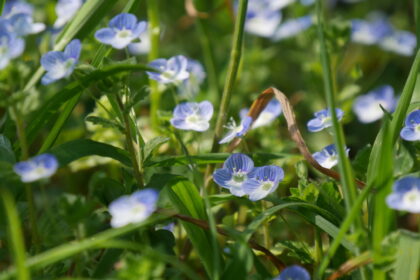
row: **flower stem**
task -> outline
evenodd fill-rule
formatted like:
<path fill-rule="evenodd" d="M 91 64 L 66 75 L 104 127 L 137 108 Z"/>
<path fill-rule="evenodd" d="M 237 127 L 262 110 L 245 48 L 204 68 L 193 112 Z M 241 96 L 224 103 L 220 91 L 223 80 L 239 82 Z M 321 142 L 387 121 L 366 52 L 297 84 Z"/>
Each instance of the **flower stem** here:
<path fill-rule="evenodd" d="M 222 95 L 221 103 L 218 114 L 215 129 L 215 135 L 213 141 L 212 152 L 217 152 L 219 149 L 218 139 L 219 140 L 223 131 L 223 125 L 225 124 L 227 117 L 232 94 L 232 90 L 234 86 L 236 80 L 241 58 L 242 54 L 243 43 L 244 33 L 244 26 L 246 17 L 247 7 L 248 0 L 240 0 L 239 2 L 237 18 L 236 19 L 233 37 L 232 48 L 230 56 L 229 66 L 224 88 Z"/>
<path fill-rule="evenodd" d="M 25 265 L 26 258 L 25 245 L 21 225 L 16 207 L 12 197 L 10 193 L 5 189 L 0 189 L 0 195 L 3 201 L 5 212 L 8 222 L 9 226 L 7 227 L 13 253 L 15 268 L 17 271 L 17 278 L 22 280 L 26 280 L 30 279 L 30 273 L 28 269 Z"/>
<path fill-rule="evenodd" d="M 40 246 L 40 238 L 38 232 L 36 217 L 36 211 L 34 197 L 31 184 L 26 183 L 25 186 L 25 196 L 27 201 L 29 217 L 31 233 L 31 238 L 35 248 L 35 251 L 38 251 Z M 25 129 L 22 116 L 19 111 L 14 104 L 11 108 L 11 113 L 14 115 L 16 122 L 17 135 L 21 149 L 21 160 L 27 160 L 29 157 L 29 152 Z"/>
<path fill-rule="evenodd" d="M 124 131 L 126 138 L 126 142 L 131 158 L 133 166 L 133 172 L 137 182 L 139 186 L 139 188 L 143 188 L 144 184 L 143 176 L 142 174 L 141 159 L 138 158 L 139 152 L 137 148 L 137 143 L 134 138 L 132 132 L 130 119 L 129 112 L 126 112 L 120 96 L 117 96 L 118 107 L 119 106 L 122 113 L 124 124 Z"/>
<path fill-rule="evenodd" d="M 159 57 L 160 28 L 159 23 L 159 9 L 158 0 L 147 0 L 148 29 L 149 33 L 150 43 L 150 50 L 148 56 L 149 63 Z M 159 90 L 157 82 L 149 78 L 150 92 L 150 100 L 151 106 L 150 108 L 151 112 L 150 114 L 152 127 L 156 130 L 158 129 L 159 125 L 158 111 L 160 106 L 161 93 Z"/>

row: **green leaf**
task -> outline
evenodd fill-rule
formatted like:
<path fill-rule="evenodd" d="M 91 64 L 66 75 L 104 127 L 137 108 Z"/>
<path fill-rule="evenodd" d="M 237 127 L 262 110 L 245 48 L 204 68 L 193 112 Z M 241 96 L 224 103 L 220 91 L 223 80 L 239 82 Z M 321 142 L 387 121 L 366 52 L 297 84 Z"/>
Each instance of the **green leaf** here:
<path fill-rule="evenodd" d="M 122 132 L 124 131 L 124 128 L 119 124 L 111 120 L 96 116 L 88 116 L 84 119 L 88 122 L 90 122 L 94 124 L 95 125 L 99 125 L 105 128 L 114 128 Z"/>
<path fill-rule="evenodd" d="M 400 237 L 400 239 L 395 267 L 395 275 L 392 279 L 417 280 L 418 278 L 418 273 L 420 261 L 420 237 L 417 233 L 416 235 L 405 232 L 403 232 Z"/>
<path fill-rule="evenodd" d="M 165 193 L 169 198 L 174 208 L 180 213 L 197 219 L 208 220 L 204 203 L 196 187 L 193 183 L 182 177 L 178 177 L 170 182 L 164 190 Z M 214 263 L 214 257 L 220 257 L 218 251 L 214 252 L 212 245 L 212 238 L 209 232 L 204 230 L 201 228 L 189 223 L 181 222 L 192 244 L 200 258 L 208 274 L 212 279 L 215 264 Z"/>
<path fill-rule="evenodd" d="M 221 278 L 222 279 L 230 280 L 231 279 L 247 279 L 253 265 L 253 254 L 247 243 L 237 239 L 233 246 L 230 247 L 230 257 L 227 263 L 226 268 Z"/>
<path fill-rule="evenodd" d="M 99 156 L 112 158 L 118 161 L 127 166 L 131 166 L 131 162 L 130 157 L 127 151 L 111 145 L 90 140 L 86 139 L 80 139 L 78 140 L 70 141 L 55 147 L 48 152 L 54 154 L 57 158 L 60 164 L 60 166 L 64 166 L 76 160 L 86 156 L 97 155 Z"/>
<path fill-rule="evenodd" d="M 369 160 L 370 154 L 372 150 L 372 146 L 369 144 L 358 151 L 352 163 L 353 168 L 355 172 L 355 176 L 361 180 L 365 180 L 366 178 L 366 174 L 369 163 Z"/>
<path fill-rule="evenodd" d="M 394 164 L 394 176 L 397 177 L 404 175 L 410 172 L 414 165 L 414 160 L 412 156 L 404 144 L 400 144 L 399 147 L 394 159 L 395 163 Z"/>
<path fill-rule="evenodd" d="M 294 258 L 300 262 L 303 263 L 310 264 L 314 263 L 314 260 L 312 256 L 308 251 L 302 242 L 302 241 L 296 242 L 298 241 L 282 240 L 284 241 L 280 241 L 274 246 L 276 247 L 280 246 L 285 248 L 289 250 L 288 254 L 287 255 Z M 306 246 L 309 247 L 309 245 Z"/>
<path fill-rule="evenodd" d="M 0 135 L 0 161 L 5 161 L 13 164 L 14 162 L 15 164 L 16 160 L 14 152 L 13 152 L 11 144 L 8 138 L 5 136 L 1 134 Z"/>
<path fill-rule="evenodd" d="M 144 151 L 144 159 L 146 162 L 151 155 L 154 149 L 158 148 L 161 145 L 165 143 L 171 139 L 167 137 L 165 137 L 159 136 L 152 139 L 145 144 Z"/>

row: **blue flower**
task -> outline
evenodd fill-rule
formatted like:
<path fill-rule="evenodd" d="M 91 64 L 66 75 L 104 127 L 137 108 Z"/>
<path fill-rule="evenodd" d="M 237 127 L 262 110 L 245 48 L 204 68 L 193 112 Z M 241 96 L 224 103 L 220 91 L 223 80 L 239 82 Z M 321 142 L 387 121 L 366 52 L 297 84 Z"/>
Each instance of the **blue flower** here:
<path fill-rule="evenodd" d="M 26 14 L 32 16 L 33 12 L 33 6 L 23 1 L 15 0 L 8 0 L 10 1 L 6 1 L 3 11 L 2 15 L 0 15 L 4 18 L 10 18 L 15 15 L 18 14 Z"/>
<path fill-rule="evenodd" d="M 109 28 L 105 28 L 98 30 L 95 34 L 95 38 L 99 41 L 105 44 L 110 45 L 114 48 L 118 49 L 122 49 L 129 45 L 133 40 L 139 38 L 140 34 L 145 31 L 147 27 L 147 23 L 145 21 L 137 22 L 137 19 L 135 15 L 127 13 L 121 13 L 110 20 L 109 24 Z"/>
<path fill-rule="evenodd" d="M 259 36 L 270 38 L 274 33 L 281 20 L 281 15 L 279 11 L 273 10 L 253 11 L 248 9 L 245 26 L 245 30 L 249 33 Z"/>
<path fill-rule="evenodd" d="M 332 125 L 331 113 L 330 113 L 329 109 L 324 109 L 314 114 L 315 118 L 310 120 L 307 124 L 308 130 L 311 132 L 317 132 L 322 130 L 328 127 L 331 127 Z M 337 108 L 336 109 L 337 120 L 341 120 L 344 114 L 342 110 Z"/>
<path fill-rule="evenodd" d="M 179 55 L 171 58 L 167 60 L 165 59 L 157 59 L 149 63 L 149 66 L 156 69 L 161 72 L 146 72 L 150 78 L 164 84 L 173 83 L 178 83 L 183 81 L 189 78 L 190 73 L 188 71 L 188 60 L 185 56 Z"/>
<path fill-rule="evenodd" d="M 68 77 L 71 75 L 75 67 L 78 62 L 81 50 L 81 44 L 78 39 L 74 39 L 65 48 L 64 52 L 58 51 L 51 51 L 43 55 L 41 59 L 41 65 L 47 72 L 42 78 L 41 82 L 45 85 L 49 84 L 57 80 Z"/>
<path fill-rule="evenodd" d="M 111 222 L 111 226 L 115 228 L 122 227 L 131 223 L 138 223 L 147 219 L 156 209 L 156 205 L 158 198 L 158 193 L 156 190 L 148 188 L 143 190 L 137 191 L 130 195 L 126 195 L 119 198 L 113 201 L 109 206 L 109 211 L 112 216 Z"/>
<path fill-rule="evenodd" d="M 192 59 L 188 59 L 187 70 L 189 73 L 189 78 L 183 81 L 183 82 L 178 89 L 178 93 L 179 92 L 181 97 L 190 98 L 194 96 L 199 92 L 200 88 L 200 86 L 203 82 L 206 76 L 206 74 L 204 70 L 204 68 L 200 62 Z"/>
<path fill-rule="evenodd" d="M 212 117 L 213 113 L 213 105 L 208 101 L 204 101 L 199 103 L 193 102 L 185 102 L 177 105 L 174 110 L 173 117 L 170 121 L 172 125 L 176 128 L 184 130 L 204 131 L 208 130 L 209 126 L 209 122 Z"/>
<path fill-rule="evenodd" d="M 317 152 L 313 154 L 314 159 L 323 167 L 329 169 L 337 165 L 338 161 L 338 156 L 336 148 L 334 144 L 332 144 L 325 147 L 319 152 Z M 346 149 L 346 153 L 348 154 L 350 149 Z"/>
<path fill-rule="evenodd" d="M 9 20 L 11 27 L 11 32 L 13 32 L 18 36 L 26 36 L 26 35 L 39 33 L 45 29 L 45 24 L 41 23 L 35 23 L 33 22 L 33 18 L 29 15 L 22 13 L 12 16 Z"/>
<path fill-rule="evenodd" d="M 296 265 L 293 265 L 286 268 L 281 272 L 279 276 L 273 279 L 274 280 L 309 280 L 311 279 L 309 274 L 307 270 L 304 268 L 300 266 Z"/>
<path fill-rule="evenodd" d="M 138 39 L 141 41 L 139 42 L 134 42 L 129 44 L 128 47 L 128 51 L 133 55 L 139 55 L 148 54 L 150 51 L 151 46 L 149 33 L 146 29 L 146 31 L 141 33 Z"/>
<path fill-rule="evenodd" d="M 265 197 L 276 190 L 280 181 L 284 179 L 284 173 L 283 169 L 278 166 L 271 165 L 269 166 L 257 167 L 252 170 L 248 175 L 249 179 L 244 182 L 243 187 L 244 192 L 248 195 L 250 200 L 255 201 L 259 200 Z"/>
<path fill-rule="evenodd" d="M 351 40 L 357 43 L 369 45 L 376 44 L 386 36 L 392 32 L 392 27 L 387 19 L 381 14 L 374 13 L 369 16 L 369 21 L 364 20 L 360 20 L 356 19 L 351 21 Z"/>
<path fill-rule="evenodd" d="M 245 135 L 251 127 L 252 119 L 250 116 L 246 116 L 246 117 L 242 119 L 240 124 L 238 126 L 232 118 L 230 121 L 225 127 L 229 129 L 229 131 L 219 142 L 219 144 L 222 144 L 227 143 L 231 141 L 236 137 L 240 137 Z"/>
<path fill-rule="evenodd" d="M 25 44 L 24 40 L 18 37 L 14 34 L 6 31 L 2 28 L 0 28 L 0 70 L 3 69 L 9 64 L 10 60 L 14 59 L 22 54 L 24 50 Z"/>
<path fill-rule="evenodd" d="M 383 37 L 379 44 L 382 49 L 406 56 L 412 56 L 416 48 L 416 37 L 413 33 L 406 31 L 393 31 L 390 35 Z"/>
<path fill-rule="evenodd" d="M 365 123 L 370 123 L 380 119 L 383 117 L 384 113 L 381 106 L 386 110 L 392 113 L 395 109 L 397 102 L 396 98 L 394 96 L 394 91 L 392 87 L 387 85 L 376 88 L 364 95 L 357 97 L 353 105 L 353 110 L 360 122 Z"/>
<path fill-rule="evenodd" d="M 272 99 L 267 105 L 263 111 L 260 114 L 251 127 L 253 129 L 260 127 L 269 125 L 271 123 L 281 114 L 282 110 L 280 102 L 276 99 Z M 240 115 L 241 119 L 242 119 L 246 118 L 249 110 L 247 109 L 243 109 L 240 111 Z"/>
<path fill-rule="evenodd" d="M 57 13 L 57 18 L 53 26 L 58 29 L 59 28 L 63 27 L 66 23 L 70 21 L 74 15 L 75 15 L 82 5 L 83 4 L 83 0 L 59 0 L 56 5 L 55 7 L 56 15 Z"/>
<path fill-rule="evenodd" d="M 213 180 L 221 187 L 229 189 L 232 194 L 240 197 L 246 194 L 243 188 L 244 184 L 248 179 L 248 175 L 254 168 L 254 163 L 251 158 L 244 154 L 237 153 L 231 155 L 224 163 L 222 168 L 216 170 L 213 174 Z"/>
<path fill-rule="evenodd" d="M 405 122 L 405 127 L 401 130 L 400 135 L 404 140 L 411 141 L 420 141 L 420 109 L 417 109 L 409 114 L 406 119 Z"/>
<path fill-rule="evenodd" d="M 275 41 L 280 40 L 294 36 L 307 29 L 313 24 L 313 21 L 312 16 L 308 15 L 309 16 L 305 16 L 294 19 L 287 20 L 278 27 L 272 38 Z"/>
<path fill-rule="evenodd" d="M 14 166 L 14 171 L 21 177 L 21 181 L 26 183 L 27 182 L 33 182 L 39 180 L 43 178 L 49 178 L 55 173 L 58 168 L 58 162 L 55 156 L 50 154 L 42 154 L 26 161 L 16 163 Z"/>
<path fill-rule="evenodd" d="M 386 202 L 390 208 L 402 211 L 405 211 L 413 213 L 420 213 L 420 178 L 412 177 L 405 177 L 395 182 L 393 188 L 393 192 L 386 197 Z"/>

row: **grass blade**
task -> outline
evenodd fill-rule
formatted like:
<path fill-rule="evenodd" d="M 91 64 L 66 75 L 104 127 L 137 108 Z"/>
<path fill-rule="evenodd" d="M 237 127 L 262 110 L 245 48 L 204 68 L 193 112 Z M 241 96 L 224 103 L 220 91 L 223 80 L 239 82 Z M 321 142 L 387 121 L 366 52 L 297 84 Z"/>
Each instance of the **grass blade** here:
<path fill-rule="evenodd" d="M 418 277 L 418 273 L 420 262 L 420 238 L 417 234 L 417 236 L 403 232 L 400 237 L 396 262 L 395 274 L 394 279 L 415 280 L 419 279 Z"/>

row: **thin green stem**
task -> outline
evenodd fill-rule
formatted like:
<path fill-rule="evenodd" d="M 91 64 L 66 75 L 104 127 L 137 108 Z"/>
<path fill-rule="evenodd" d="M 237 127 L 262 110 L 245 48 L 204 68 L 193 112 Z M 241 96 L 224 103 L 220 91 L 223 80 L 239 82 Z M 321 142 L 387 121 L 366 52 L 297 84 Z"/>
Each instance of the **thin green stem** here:
<path fill-rule="evenodd" d="M 130 119 L 129 112 L 126 111 L 122 102 L 121 97 L 117 96 L 118 105 L 121 111 L 123 116 L 124 126 L 124 131 L 126 140 L 126 144 L 130 154 L 133 166 L 133 170 L 134 176 L 139 186 L 139 188 L 143 188 L 144 183 L 141 166 L 141 162 L 138 158 L 139 151 L 136 149 L 137 145 L 132 132 Z"/>
<path fill-rule="evenodd" d="M 348 159 L 346 155 L 345 146 L 344 133 L 341 125 L 338 120 L 336 112 L 336 99 L 334 91 L 331 68 L 329 53 L 328 53 L 324 31 L 324 19 L 322 9 L 322 0 L 317 1 L 318 34 L 320 46 L 320 55 L 323 72 L 323 78 L 326 95 L 327 104 L 331 114 L 333 134 L 339 158 L 339 167 L 345 202 L 347 210 L 351 209 L 354 200 L 356 196 L 356 188 L 354 182 L 353 173 Z"/>
<path fill-rule="evenodd" d="M 33 242 L 36 251 L 40 250 L 40 240 L 38 232 L 36 217 L 36 211 L 33 192 L 32 191 L 32 186 L 29 184 L 25 184 L 25 196 L 27 201 L 29 217 L 31 234 L 32 244 Z M 27 160 L 29 156 L 29 151 L 25 129 L 22 116 L 19 111 L 15 105 L 11 107 L 11 111 L 15 118 L 16 122 L 17 135 L 21 149 L 21 160 Z"/>
<path fill-rule="evenodd" d="M 321 232 L 318 227 L 315 227 L 315 260 L 316 264 L 319 264 L 322 258 L 323 254 L 323 248 Z"/>
<path fill-rule="evenodd" d="M 8 236 L 10 240 L 12 249 L 15 267 L 14 268 L 16 272 L 18 279 L 23 280 L 27 280 L 31 279 L 29 269 L 25 266 L 26 256 L 24 239 L 20 221 L 18 213 L 16 209 L 15 203 L 10 193 L 5 189 L 0 189 L 0 195 L 3 201 L 6 216 L 9 226 L 7 227 L 8 231 Z"/>
<path fill-rule="evenodd" d="M 265 220 L 263 224 L 263 228 L 264 246 L 267 248 L 271 248 L 271 243 L 269 227 L 269 221 Z M 263 200 L 261 201 L 262 211 L 263 212 L 265 212 L 268 208 L 267 203 L 268 205 L 268 202 Z"/>
<path fill-rule="evenodd" d="M 149 52 L 148 57 L 149 62 L 159 58 L 160 29 L 159 22 L 159 5 L 158 0 L 147 0 L 148 29 L 149 33 L 151 47 Z M 158 111 L 160 106 L 161 93 L 159 90 L 157 82 L 149 78 L 150 82 L 150 111 L 151 121 L 152 127 L 156 130 L 158 129 L 159 125 Z"/>
<path fill-rule="evenodd" d="M 244 26 L 246 15 L 248 0 L 240 0 L 239 2 L 238 11 L 233 36 L 232 48 L 230 56 L 229 66 L 223 92 L 215 129 L 215 135 L 213 141 L 212 152 L 216 152 L 219 150 L 219 146 L 218 141 L 222 135 L 223 129 L 223 125 L 225 124 L 228 114 L 232 93 L 233 88 L 236 80 L 241 58 L 242 54 L 244 33 Z"/>
<path fill-rule="evenodd" d="M 413 0 L 414 4 L 414 14 L 416 26 L 416 31 L 417 45 L 416 50 L 419 50 L 420 46 L 420 1 L 418 0 Z"/>

